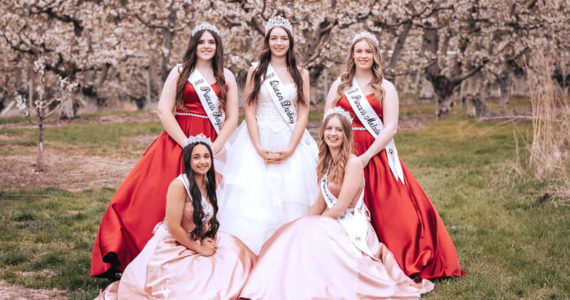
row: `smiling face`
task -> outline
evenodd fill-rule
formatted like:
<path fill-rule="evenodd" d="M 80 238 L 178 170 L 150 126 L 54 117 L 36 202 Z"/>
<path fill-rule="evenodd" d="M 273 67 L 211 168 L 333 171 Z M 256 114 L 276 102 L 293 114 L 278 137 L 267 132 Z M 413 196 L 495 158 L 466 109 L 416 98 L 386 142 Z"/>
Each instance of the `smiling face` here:
<path fill-rule="evenodd" d="M 330 149 L 337 149 L 341 147 L 343 143 L 344 139 L 343 125 L 338 115 L 334 115 L 330 117 L 330 118 L 325 127 L 324 134 L 324 140 L 327 145 Z"/>
<path fill-rule="evenodd" d="M 209 31 L 205 30 L 202 34 L 198 42 L 196 53 L 197 57 L 202 60 L 210 60 L 215 56 L 216 52 L 216 42 L 213 36 Z"/>
<path fill-rule="evenodd" d="M 276 27 L 271 30 L 269 37 L 269 45 L 272 56 L 281 57 L 285 56 L 289 49 L 290 42 L 288 34 L 284 28 L 280 27 Z"/>
<path fill-rule="evenodd" d="M 368 69 L 372 68 L 374 60 L 374 50 L 366 39 L 362 39 L 356 43 L 353 48 L 353 54 L 352 58 L 354 59 L 355 64 L 357 68 Z"/>
<path fill-rule="evenodd" d="M 201 144 L 197 144 L 192 150 L 191 157 L 191 163 L 190 161 L 191 168 L 195 174 L 201 175 L 205 175 L 209 171 L 212 164 L 212 161 L 210 153 L 207 147 Z"/>

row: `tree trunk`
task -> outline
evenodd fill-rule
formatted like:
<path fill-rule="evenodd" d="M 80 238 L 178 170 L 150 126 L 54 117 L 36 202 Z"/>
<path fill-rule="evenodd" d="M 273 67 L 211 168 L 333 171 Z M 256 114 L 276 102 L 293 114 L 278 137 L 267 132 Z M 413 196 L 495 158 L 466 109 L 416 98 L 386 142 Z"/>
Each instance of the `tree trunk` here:
<path fill-rule="evenodd" d="M 397 42 L 394 46 L 390 60 L 390 62 L 386 69 L 385 78 L 388 80 L 393 82 L 395 80 L 395 76 L 394 71 L 398 62 L 400 58 L 401 51 L 406 40 L 410 30 L 412 26 L 412 21 L 408 21 L 404 23 L 403 27 L 398 36 Z"/>
<path fill-rule="evenodd" d="M 504 108 L 508 107 L 511 94 L 512 82 L 512 75 L 509 66 L 510 63 L 507 59 L 503 64 L 502 68 L 501 73 L 498 79 L 498 82 L 500 86 L 500 106 Z"/>
<path fill-rule="evenodd" d="M 147 85 L 146 94 L 146 104 L 147 108 L 150 108 L 151 107 L 152 95 L 152 80 L 153 66 L 154 62 L 152 60 L 151 63 L 148 68 L 147 77 L 147 82 L 146 87 Z"/>
<path fill-rule="evenodd" d="M 36 166 L 35 171 L 38 172 L 42 172 L 43 170 L 42 162 L 43 144 L 43 138 L 44 128 L 43 126 L 44 118 L 41 114 L 39 117 L 38 126 L 38 150 L 36 162 Z"/>
<path fill-rule="evenodd" d="M 77 118 L 77 114 L 78 102 L 74 101 L 73 97 L 67 97 L 64 99 L 62 99 L 61 108 L 60 112 L 59 117 L 60 120 Z"/>
<path fill-rule="evenodd" d="M 320 77 L 324 69 L 323 64 L 318 64 L 320 65 L 316 65 L 308 70 L 309 71 L 310 81 L 311 85 L 316 86 L 317 82 L 317 81 Z M 318 90 L 314 88 L 310 88 L 310 104 L 318 104 L 319 100 Z"/>
<path fill-rule="evenodd" d="M 500 87 L 500 106 L 504 108 L 507 108 L 509 104 L 509 101 L 511 93 L 511 80 L 510 76 L 507 76 L 507 78 L 504 78 L 499 81 Z"/>

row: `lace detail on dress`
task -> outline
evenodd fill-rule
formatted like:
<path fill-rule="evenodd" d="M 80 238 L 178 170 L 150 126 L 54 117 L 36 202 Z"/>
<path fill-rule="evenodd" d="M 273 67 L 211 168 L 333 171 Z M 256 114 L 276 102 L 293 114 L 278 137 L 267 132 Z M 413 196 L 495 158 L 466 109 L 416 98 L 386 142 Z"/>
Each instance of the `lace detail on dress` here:
<path fill-rule="evenodd" d="M 269 128 L 274 132 L 278 132 L 282 130 L 290 130 L 287 124 L 283 119 L 277 108 L 273 102 L 269 93 L 263 84 L 260 89 L 260 95 L 259 95 L 256 113 L 256 118 L 259 129 L 265 128 Z M 290 97 L 292 93 L 296 93 L 297 92 L 294 84 L 292 83 L 284 86 L 285 87 L 284 91 L 285 97 Z M 294 99 L 296 102 L 297 97 L 294 97 Z M 295 107 L 297 106 L 295 102 Z"/>

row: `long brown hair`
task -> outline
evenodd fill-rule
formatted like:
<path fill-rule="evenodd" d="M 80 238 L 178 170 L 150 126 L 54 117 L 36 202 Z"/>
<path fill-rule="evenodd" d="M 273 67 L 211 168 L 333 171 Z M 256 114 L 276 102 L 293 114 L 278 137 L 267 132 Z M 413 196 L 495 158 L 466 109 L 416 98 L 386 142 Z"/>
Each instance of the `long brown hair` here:
<path fill-rule="evenodd" d="M 259 56 L 259 63 L 253 73 L 254 87 L 250 94 L 247 97 L 247 104 L 256 104 L 259 94 L 262 82 L 261 78 L 266 74 L 271 57 L 271 51 L 269 45 L 270 33 L 277 27 L 273 27 L 266 33 L 264 40 L 264 46 Z M 296 57 L 294 49 L 294 38 L 287 28 L 281 27 L 287 33 L 289 41 L 289 48 L 286 54 L 287 69 L 295 84 L 297 89 L 297 103 L 302 105 L 306 104 L 303 92 L 303 80 L 301 74 L 298 69 L 296 61 Z"/>
<path fill-rule="evenodd" d="M 176 108 L 184 108 L 184 88 L 187 82 L 189 76 L 194 69 L 197 59 L 196 50 L 202 34 L 207 31 L 212 34 L 216 43 L 216 51 L 214 56 L 212 59 L 212 66 L 217 85 L 220 92 L 219 101 L 219 110 L 223 111 L 226 101 L 226 96 L 228 88 L 225 80 L 223 63 L 224 61 L 224 55 L 222 41 L 219 35 L 213 31 L 206 29 L 197 32 L 191 37 L 186 50 L 183 56 L 182 63 L 182 70 L 179 76 L 176 87 Z"/>
<path fill-rule="evenodd" d="M 218 207 L 216 193 L 216 183 L 214 167 L 213 154 L 209 145 L 203 142 L 197 142 L 187 145 L 183 150 L 183 160 L 184 172 L 188 178 L 190 195 L 193 207 L 193 221 L 196 227 L 190 234 L 190 236 L 194 241 L 206 237 L 214 238 L 219 228 L 219 222 L 217 218 Z M 210 221 L 210 226 L 207 232 L 206 229 L 206 224 L 203 223 L 204 213 L 202 205 L 202 195 L 196 182 L 194 176 L 194 172 L 191 167 L 191 157 L 193 149 L 198 145 L 204 145 L 209 151 L 211 162 L 210 168 L 206 174 L 204 179 L 206 183 L 206 188 L 208 199 L 213 208 L 213 215 Z"/>
<path fill-rule="evenodd" d="M 379 48 L 375 42 L 365 37 L 363 37 L 353 42 L 351 46 L 350 51 L 345 63 L 346 68 L 340 77 L 340 83 L 337 89 L 336 101 L 337 101 L 344 96 L 344 92 L 352 86 L 352 83 L 356 69 L 356 65 L 354 61 L 354 48 L 357 43 L 363 40 L 365 40 L 373 50 L 373 60 L 372 69 L 373 79 L 369 84 L 376 98 L 379 102 L 383 102 L 386 93 L 382 85 L 384 77 L 382 70 L 382 66 L 383 60 Z"/>
<path fill-rule="evenodd" d="M 345 166 L 352 152 L 353 144 L 352 123 L 338 113 L 332 113 L 324 119 L 319 132 L 319 152 L 318 157 L 317 172 L 319 180 L 329 169 L 328 177 L 327 177 L 328 181 L 337 184 L 341 184 L 343 180 L 345 172 Z M 333 162 L 332 156 L 329 148 L 325 141 L 324 136 L 325 130 L 330 120 L 335 117 L 341 122 L 343 131 L 343 141 L 339 157 L 336 162 Z"/>

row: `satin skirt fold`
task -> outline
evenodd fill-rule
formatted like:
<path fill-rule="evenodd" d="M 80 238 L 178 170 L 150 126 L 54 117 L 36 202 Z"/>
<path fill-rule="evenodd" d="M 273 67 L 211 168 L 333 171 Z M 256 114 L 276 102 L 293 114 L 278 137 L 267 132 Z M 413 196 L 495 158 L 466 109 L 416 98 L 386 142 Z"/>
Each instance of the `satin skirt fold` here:
<path fill-rule="evenodd" d="M 327 299 L 416 299 L 433 289 L 433 283 L 427 280 L 416 283 L 404 274 L 392 254 L 385 245 L 379 242 L 370 225 L 367 236 L 367 243 L 372 253 L 378 260 L 374 260 L 366 255 L 358 257 L 353 254 L 347 233 L 338 221 L 328 217 L 311 216 L 301 218 L 280 228 L 264 245 L 248 281 L 241 294 L 241 298 L 258 300 L 267 299 L 294 300 Z"/>
<path fill-rule="evenodd" d="M 256 257 L 240 240 L 229 234 L 222 232 L 218 232 L 216 238 L 217 249 L 215 255 L 207 257 L 199 255 L 176 242 L 165 226 L 161 225 L 141 253 L 129 265 L 125 270 L 120 281 L 113 282 L 97 299 L 195 299 L 214 300 L 237 299 L 253 267 Z"/>
<path fill-rule="evenodd" d="M 404 183 L 395 179 L 389 167 L 386 151 L 382 150 L 378 155 L 374 156 L 364 170 L 365 180 L 365 203 L 371 212 L 371 222 L 379 238 L 391 251 L 401 267 L 408 276 L 415 274 L 425 279 L 454 276 L 462 276 L 466 273 L 460 266 L 457 253 L 452 240 L 439 214 L 419 183 L 401 160 L 400 160 L 404 176 Z M 374 138 L 366 131 L 354 131 L 355 153 L 359 155 L 365 152 L 374 142 Z"/>

